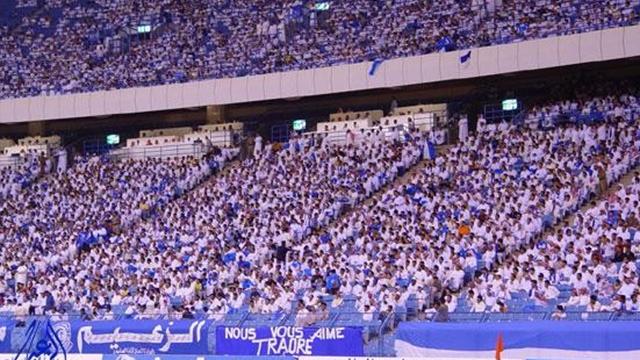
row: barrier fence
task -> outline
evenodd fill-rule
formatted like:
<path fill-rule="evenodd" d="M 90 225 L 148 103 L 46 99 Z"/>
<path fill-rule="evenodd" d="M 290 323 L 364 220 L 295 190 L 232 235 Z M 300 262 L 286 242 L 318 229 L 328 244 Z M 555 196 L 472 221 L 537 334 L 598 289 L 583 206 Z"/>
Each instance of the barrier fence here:
<path fill-rule="evenodd" d="M 18 166 L 23 164 L 24 162 L 24 158 L 20 156 L 12 156 L 0 155 L 0 169 L 10 167 Z"/>
<path fill-rule="evenodd" d="M 118 160 L 125 159 L 136 159 L 159 158 L 168 158 L 188 156 L 194 156 L 198 157 L 203 156 L 207 153 L 208 147 L 202 143 L 194 143 L 192 144 L 164 145 L 152 146 L 146 146 L 130 148 L 123 148 L 111 151 L 109 154 L 110 157 Z"/>

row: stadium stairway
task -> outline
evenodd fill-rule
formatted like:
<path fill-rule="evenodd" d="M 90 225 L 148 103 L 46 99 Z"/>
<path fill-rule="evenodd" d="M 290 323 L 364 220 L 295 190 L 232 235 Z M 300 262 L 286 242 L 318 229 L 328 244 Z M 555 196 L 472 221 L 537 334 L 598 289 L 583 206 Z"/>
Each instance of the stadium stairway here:
<path fill-rule="evenodd" d="M 363 324 L 360 313 L 355 318 L 350 311 L 355 311 L 355 298 L 344 299 L 347 305 L 346 313 L 340 313 L 334 314 L 334 318 L 330 325 L 342 324 L 343 325 L 358 325 L 365 326 L 365 333 L 363 334 L 365 338 L 365 354 L 383 356 L 394 356 L 395 328 L 389 329 L 389 324 L 383 324 L 382 321 L 376 321 L 372 324 Z M 342 214 L 331 221 L 327 226 L 328 227 L 348 216 L 354 210 L 360 207 L 367 206 L 376 201 L 389 190 L 409 183 L 410 179 L 417 173 L 426 167 L 432 160 L 423 159 L 415 164 L 402 175 L 382 187 L 370 197 Z M 436 148 L 436 152 L 437 156 L 447 152 L 455 145 L 443 145 Z M 394 322 L 398 320 L 397 316 L 394 316 Z"/>
<path fill-rule="evenodd" d="M 617 190 L 617 186 L 620 185 L 626 186 L 630 184 L 634 176 L 634 173 L 640 171 L 640 164 L 631 169 L 617 181 L 609 185 L 607 189 L 603 194 L 599 194 L 595 197 L 581 206 L 579 210 L 575 212 L 570 215 L 563 221 L 559 222 L 549 229 L 545 234 L 553 233 L 563 226 L 568 225 L 573 225 L 577 213 L 583 213 L 587 211 L 593 207 L 594 202 L 596 203 L 603 199 L 604 199 L 613 194 Z"/>
<path fill-rule="evenodd" d="M 184 197 L 191 193 L 199 190 L 199 189 L 212 181 L 217 178 L 227 174 L 234 169 L 238 168 L 242 165 L 242 161 L 237 155 L 234 158 L 228 161 L 228 162 L 219 172 L 210 174 L 204 178 L 197 184 L 191 189 L 187 190 L 177 197 L 169 201 L 172 202 Z M 141 218 L 131 224 L 131 227 L 137 226 L 141 222 L 147 221 L 145 219 Z"/>
<path fill-rule="evenodd" d="M 374 202 L 379 200 L 380 196 L 390 189 L 400 186 L 408 184 L 411 178 L 418 172 L 432 161 L 424 159 L 414 165 L 409 169 L 401 176 L 390 182 L 386 184 L 369 198 L 358 205 L 359 206 L 367 206 Z M 449 149 L 453 147 L 453 145 L 444 145 L 436 147 L 436 154 L 437 156 L 445 153 L 449 151 Z M 344 216 L 345 216 L 351 212 L 346 212 L 339 217 L 333 221 L 338 221 Z"/>
<path fill-rule="evenodd" d="M 165 207 L 169 204 L 178 200 L 199 189 L 204 185 L 223 174 L 238 166 L 242 163 L 237 156 L 236 156 L 229 160 L 226 164 L 219 172 L 215 173 L 211 173 L 202 178 L 199 183 L 196 183 L 192 188 L 185 191 L 175 197 L 171 199 L 166 203 L 161 206 Z M 120 230 L 123 232 L 136 227 L 145 222 L 155 218 L 155 214 L 150 217 L 140 216 L 135 219 L 125 227 Z"/>

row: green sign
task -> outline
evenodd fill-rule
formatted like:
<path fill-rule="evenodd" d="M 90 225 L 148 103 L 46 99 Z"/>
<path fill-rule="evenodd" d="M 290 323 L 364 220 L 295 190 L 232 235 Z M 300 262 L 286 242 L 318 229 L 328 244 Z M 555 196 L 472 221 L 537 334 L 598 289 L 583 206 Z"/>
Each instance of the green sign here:
<path fill-rule="evenodd" d="M 315 9 L 318 11 L 324 11 L 329 10 L 330 6 L 330 2 L 320 2 L 315 4 Z"/>
<path fill-rule="evenodd" d="M 518 100 L 516 99 L 507 99 L 503 101 L 502 102 L 502 110 L 505 111 L 510 111 L 517 110 L 518 108 Z"/>
<path fill-rule="evenodd" d="M 116 145 L 120 143 L 120 136 L 117 134 L 111 134 L 106 136 L 106 143 L 109 145 Z"/>
<path fill-rule="evenodd" d="M 306 129 L 306 120 L 303 119 L 293 120 L 293 130 L 297 131 L 301 131 Z"/>
<path fill-rule="evenodd" d="M 137 27 L 137 31 L 139 34 L 150 33 L 151 31 L 151 25 L 140 25 Z"/>

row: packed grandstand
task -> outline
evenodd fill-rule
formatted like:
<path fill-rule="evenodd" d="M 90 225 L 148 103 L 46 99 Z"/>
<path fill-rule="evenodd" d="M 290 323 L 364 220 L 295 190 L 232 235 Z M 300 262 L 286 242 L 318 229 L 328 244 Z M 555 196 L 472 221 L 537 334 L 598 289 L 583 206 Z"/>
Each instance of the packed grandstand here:
<path fill-rule="evenodd" d="M 103 354 L 281 355 L 366 355 L 463 356 L 495 350 L 498 359 L 505 346 L 530 348 L 503 336 L 541 330 L 539 347 L 602 352 L 598 359 L 614 359 L 607 351 L 627 351 L 618 359 L 631 359 L 640 353 L 638 346 L 572 343 L 582 323 L 608 322 L 592 326 L 595 334 L 629 334 L 640 322 L 640 98 L 637 77 L 613 81 L 599 74 L 540 91 L 497 116 L 486 108 L 472 115 L 467 107 L 417 103 L 401 107 L 394 96 L 389 109 L 339 110 L 308 128 L 288 129 L 284 139 L 249 129 L 249 123 L 240 121 L 146 130 L 99 151 L 79 150 L 73 135 L 30 136 L 19 139 L 0 138 L 0 353 L 58 356 L 58 352 Z M 233 1 L 5 0 L 0 17 L 0 99 L 87 92 L 289 71 L 481 47 L 637 25 L 640 20 L 639 1 L 451 1 Z M 468 332 L 468 343 L 447 344 L 453 331 Z M 559 335 L 565 335 L 567 344 L 548 343 Z M 569 353 L 526 353 L 561 358 Z M 315 338 L 324 342 L 311 350 Z"/>
<path fill-rule="evenodd" d="M 245 324 L 328 325 L 338 323 L 363 324 L 375 329 L 390 316 L 389 328 L 408 318 L 442 321 L 525 312 L 556 318 L 606 312 L 622 315 L 640 310 L 636 255 L 640 246 L 636 239 L 640 178 L 636 171 L 629 184 L 612 186 L 640 162 L 640 134 L 637 120 L 640 110 L 636 91 L 606 89 L 605 96 L 580 96 L 534 107 L 521 125 L 480 121 L 478 132 L 435 156 L 429 149 L 432 133 L 415 128 L 403 132 L 374 129 L 333 144 L 315 138 L 293 137 L 285 145 L 257 145 L 251 157 L 234 163 L 235 150 L 216 150 L 200 158 L 190 157 L 120 161 L 97 156 L 77 157 L 69 168 L 57 159 L 32 156 L 23 165 L 2 170 L 2 313 L 24 319 L 31 315 L 48 315 L 55 319 L 111 320 L 115 319 L 202 318 L 224 323 L 244 317 Z M 590 210 L 579 210 L 591 202 Z"/>
<path fill-rule="evenodd" d="M 543 1 L 509 0 L 468 0 L 426 1 L 420 0 L 296 1 L 179 1 L 173 0 L 151 1 L 87 0 L 27 1 L 5 0 L 0 19 L 0 98 L 9 98 L 95 91 L 184 82 L 205 79 L 244 76 L 379 60 L 485 46 L 634 25 L 640 23 L 640 5 L 636 0 Z"/>

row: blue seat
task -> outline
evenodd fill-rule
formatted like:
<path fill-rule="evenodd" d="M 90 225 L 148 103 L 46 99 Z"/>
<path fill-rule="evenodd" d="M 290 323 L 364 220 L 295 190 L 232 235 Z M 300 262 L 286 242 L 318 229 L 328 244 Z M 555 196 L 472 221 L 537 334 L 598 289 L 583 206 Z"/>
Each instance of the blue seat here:
<path fill-rule="evenodd" d="M 473 313 L 469 312 L 461 313 L 453 312 L 455 313 L 449 313 L 449 321 L 452 322 L 480 322 L 485 318 L 486 314 L 484 313 Z"/>
<path fill-rule="evenodd" d="M 199 320 L 204 319 L 206 319 L 207 315 L 202 309 L 195 311 L 194 317 Z"/>
<path fill-rule="evenodd" d="M 333 300 L 334 299 L 333 295 L 325 295 L 321 297 L 322 301 L 323 301 L 328 304 L 330 304 Z"/>
<path fill-rule="evenodd" d="M 511 296 L 512 300 L 522 299 L 524 298 L 528 298 L 528 296 L 526 292 L 522 291 L 517 291 L 519 292 L 515 292 L 511 293 Z"/>
<path fill-rule="evenodd" d="M 175 296 L 170 299 L 171 306 L 180 306 L 184 303 L 183 302 L 182 298 Z"/>
<path fill-rule="evenodd" d="M 244 326 L 277 326 L 282 320 L 285 315 L 281 313 L 267 314 L 255 314 L 249 313 L 243 321 L 242 324 Z"/>
<path fill-rule="evenodd" d="M 344 314 L 339 314 L 334 322 L 334 326 L 360 326 L 368 328 L 375 328 L 375 332 L 380 327 L 381 321 L 377 319 L 377 314 L 374 313 L 373 320 L 369 321 L 363 319 L 363 315 L 359 313 L 348 313 Z"/>
<path fill-rule="evenodd" d="M 528 303 L 523 306 L 522 307 L 522 312 L 532 312 L 543 311 L 546 309 L 542 306 L 536 305 L 532 303 Z"/>
<path fill-rule="evenodd" d="M 347 312 L 355 312 L 356 310 L 356 301 L 354 300 L 345 300 L 340 308 L 342 311 Z"/>
<path fill-rule="evenodd" d="M 320 327 L 332 327 L 336 319 L 339 315 L 337 314 L 331 314 L 328 319 L 320 321 L 317 322 L 313 324 L 313 326 Z"/>
<path fill-rule="evenodd" d="M 623 313 L 614 313 L 612 316 L 612 320 L 617 321 L 640 321 L 640 312 L 625 312 Z"/>
<path fill-rule="evenodd" d="M 222 322 L 222 324 L 229 326 L 238 326 L 242 320 L 246 315 L 246 313 L 240 312 L 236 312 L 230 313 L 226 315 Z"/>
<path fill-rule="evenodd" d="M 3 311 L 5 312 L 0 312 L 0 318 L 4 319 L 2 320 L 7 320 L 11 319 L 15 316 L 13 312 L 9 311 Z"/>
<path fill-rule="evenodd" d="M 402 306 L 398 306 L 395 311 L 395 319 L 398 321 L 406 321 L 407 319 L 408 313 L 407 308 Z"/>
<path fill-rule="evenodd" d="M 518 321 L 537 321 L 544 320 L 546 316 L 546 312 L 535 312 L 523 313 L 518 312 L 514 313 L 491 313 L 487 314 L 487 321 L 503 322 Z"/>
<path fill-rule="evenodd" d="M 606 297 L 602 297 L 598 299 L 601 304 L 604 305 L 610 305 L 612 302 L 611 298 Z"/>
<path fill-rule="evenodd" d="M 572 285 L 568 284 L 559 284 L 555 287 L 561 292 L 570 291 L 573 289 Z"/>
<path fill-rule="evenodd" d="M 604 312 L 571 312 L 567 311 L 567 315 L 566 319 L 574 321 L 609 321 L 612 317 L 612 313 Z"/>

